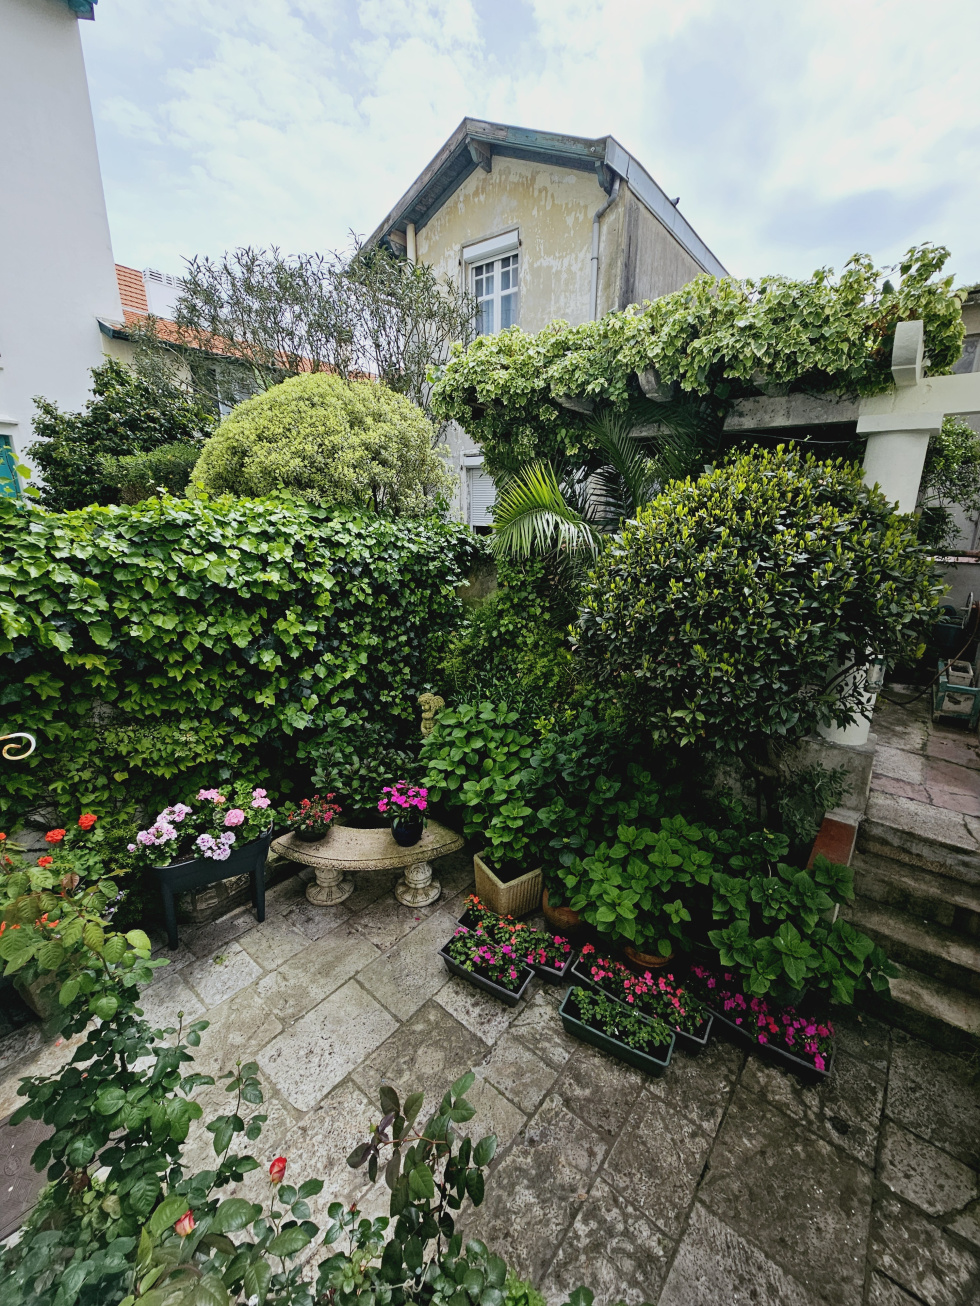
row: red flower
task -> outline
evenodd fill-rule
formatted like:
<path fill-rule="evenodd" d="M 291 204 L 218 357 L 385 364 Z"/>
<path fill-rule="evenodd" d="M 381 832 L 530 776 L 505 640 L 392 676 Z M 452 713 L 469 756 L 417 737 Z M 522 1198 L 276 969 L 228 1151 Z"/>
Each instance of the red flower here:
<path fill-rule="evenodd" d="M 38 859 L 37 864 L 42 867 L 45 867 L 53 864 L 53 857 L 49 856 L 43 856 Z"/>
<path fill-rule="evenodd" d="M 281 1156 L 274 1159 L 269 1168 L 270 1179 L 274 1185 L 282 1182 L 287 1164 L 287 1159 Z"/>
<path fill-rule="evenodd" d="M 62 841 L 66 833 L 65 829 L 55 829 L 46 833 L 45 838 L 46 841 L 51 844 L 56 844 Z"/>
<path fill-rule="evenodd" d="M 189 1210 L 175 1222 L 174 1228 L 178 1235 L 183 1238 L 189 1235 L 195 1227 L 195 1221 L 192 1212 Z"/>
<path fill-rule="evenodd" d="M 91 829 L 98 819 L 94 813 L 83 813 L 78 820 L 78 825 L 82 830 L 87 831 Z"/>
<path fill-rule="evenodd" d="M 0 833 L 0 841 L 4 841 L 8 838 L 7 837 L 6 833 Z"/>

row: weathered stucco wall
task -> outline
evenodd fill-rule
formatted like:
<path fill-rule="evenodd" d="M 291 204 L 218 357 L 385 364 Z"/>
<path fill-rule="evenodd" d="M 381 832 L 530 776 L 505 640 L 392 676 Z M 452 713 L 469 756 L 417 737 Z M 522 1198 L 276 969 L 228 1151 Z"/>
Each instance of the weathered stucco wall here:
<path fill-rule="evenodd" d="M 617 205 L 622 253 L 619 283 L 614 301 L 608 306 L 621 309 L 631 304 L 653 299 L 681 288 L 704 271 L 694 258 L 682 247 L 649 210 L 623 185 Z"/>
<path fill-rule="evenodd" d="M 518 226 L 520 230 L 520 326 L 528 332 L 536 332 L 557 318 L 576 325 L 591 318 L 590 294 L 592 221 L 594 213 L 607 198 L 594 175 L 570 169 L 543 166 L 495 156 L 490 174 L 477 169 L 417 235 L 418 259 L 456 280 L 462 276 L 461 247 Z M 600 312 L 614 305 L 619 280 L 618 258 L 603 257 L 600 262 Z M 607 243 L 607 224 L 613 216 L 612 208 L 603 220 L 602 256 L 615 250 L 615 243 Z"/>

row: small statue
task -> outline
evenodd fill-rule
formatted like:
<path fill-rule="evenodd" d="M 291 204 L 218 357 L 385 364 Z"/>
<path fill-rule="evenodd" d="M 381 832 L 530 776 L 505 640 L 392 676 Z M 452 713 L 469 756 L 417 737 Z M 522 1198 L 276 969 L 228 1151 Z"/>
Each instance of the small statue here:
<path fill-rule="evenodd" d="M 422 709 L 421 732 L 423 737 L 427 737 L 432 732 L 437 714 L 445 705 L 444 698 L 430 693 L 423 693 L 417 700 Z"/>

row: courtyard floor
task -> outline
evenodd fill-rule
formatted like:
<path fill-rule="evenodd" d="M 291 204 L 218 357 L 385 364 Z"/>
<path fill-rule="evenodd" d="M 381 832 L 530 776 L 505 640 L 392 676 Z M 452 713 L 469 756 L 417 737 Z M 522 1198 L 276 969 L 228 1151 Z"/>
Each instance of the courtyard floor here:
<path fill-rule="evenodd" d="M 471 1134 L 497 1133 L 500 1143 L 484 1206 L 464 1213 L 466 1233 L 484 1238 L 556 1305 L 580 1282 L 595 1289 L 598 1306 L 618 1301 L 674 1306 L 975 1306 L 980 1300 L 980 1076 L 977 1065 L 947 1055 L 856 1012 L 838 1020 L 838 1051 L 833 1081 L 816 1089 L 720 1040 L 696 1058 L 677 1052 L 665 1078 L 653 1081 L 565 1035 L 556 1012 L 562 992 L 535 980 L 529 998 L 512 1011 L 447 974 L 436 951 L 447 940 L 471 883 L 471 865 L 462 853 L 434 864 L 444 897 L 428 909 L 407 910 L 392 898 L 393 874 L 365 875 L 346 904 L 325 910 L 307 903 L 300 875 L 272 888 L 263 925 L 246 908 L 209 926 L 182 926 L 180 948 L 146 993 L 146 1015 L 155 1022 L 208 1018 L 196 1067 L 214 1075 L 241 1060 L 257 1060 L 267 1095 L 268 1123 L 254 1151 L 261 1161 L 285 1154 L 293 1181 L 317 1175 L 327 1180 L 314 1219 L 334 1200 L 357 1201 L 368 1214 L 388 1212 L 383 1184 L 371 1189 L 343 1160 L 379 1113 L 375 1097 L 382 1078 L 404 1091 L 423 1088 L 433 1105 L 452 1080 L 471 1068 L 477 1076 Z M 71 1047 L 45 1043 L 32 1023 L 0 1037 L 0 1120 L 14 1110 L 19 1076 L 57 1068 Z M 1 1160 L 7 1206 L 27 1193 L 22 1165 Z M 199 1129 L 189 1148 L 194 1165 L 208 1164 L 210 1136 Z M 222 1108 L 220 1089 L 204 1089 L 205 1120 Z M 21 1150 L 2 1140 L 0 1158 Z"/>

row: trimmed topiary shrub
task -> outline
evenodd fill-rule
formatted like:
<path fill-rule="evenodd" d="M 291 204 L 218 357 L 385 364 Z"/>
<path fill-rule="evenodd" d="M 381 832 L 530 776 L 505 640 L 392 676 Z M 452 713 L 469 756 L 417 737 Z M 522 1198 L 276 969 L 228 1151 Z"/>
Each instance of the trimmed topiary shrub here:
<path fill-rule="evenodd" d="M 433 429 L 426 415 L 414 403 L 373 381 L 346 382 L 330 373 L 295 376 L 236 406 L 204 448 L 193 479 L 207 492 L 259 496 L 288 491 L 319 505 L 367 509 L 398 516 L 420 516 L 431 511 L 439 496 L 447 493 L 451 484 L 443 458 L 432 448 Z"/>
<path fill-rule="evenodd" d="M 701 745 L 723 753 L 763 749 L 768 740 L 803 736 L 821 722 L 847 724 L 862 705 L 859 684 L 834 669 L 866 665 L 876 653 L 890 662 L 911 655 L 930 629 L 943 587 L 936 583 L 931 562 L 916 539 L 914 518 L 894 514 L 884 495 L 863 483 L 860 469 L 843 461 L 823 462 L 782 449 L 743 455 L 699 478 L 676 482 L 624 526 L 602 554 L 589 581 L 579 621 L 579 655 L 592 678 L 613 689 L 646 719 L 657 742 Z"/>

